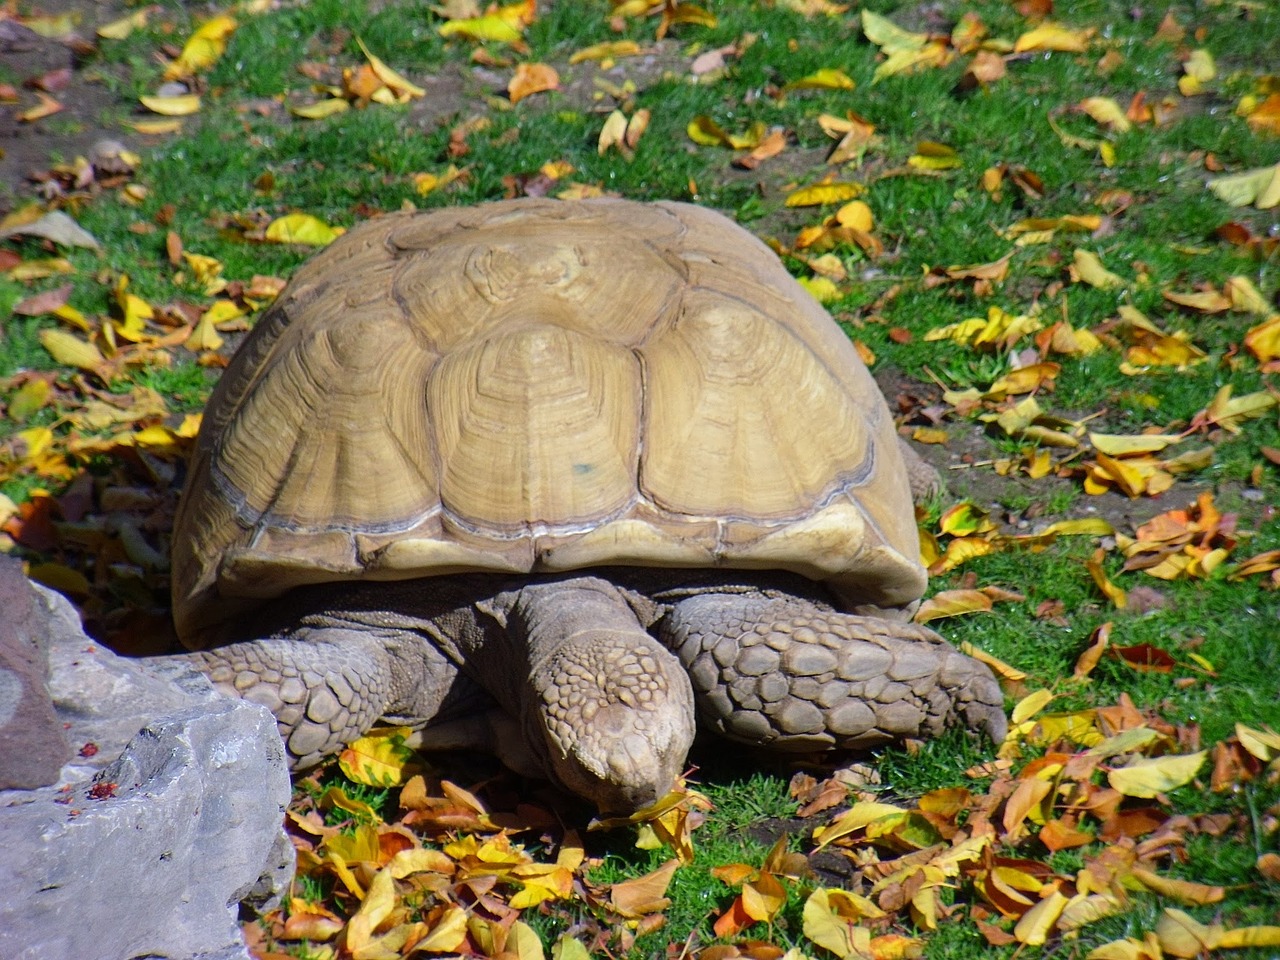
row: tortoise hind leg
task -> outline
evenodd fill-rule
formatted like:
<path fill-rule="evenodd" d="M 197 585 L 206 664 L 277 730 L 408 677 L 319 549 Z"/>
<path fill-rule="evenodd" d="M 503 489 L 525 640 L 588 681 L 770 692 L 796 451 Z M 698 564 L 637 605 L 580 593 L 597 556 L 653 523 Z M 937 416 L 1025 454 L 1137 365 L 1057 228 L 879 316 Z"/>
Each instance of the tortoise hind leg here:
<path fill-rule="evenodd" d="M 236 643 L 181 656 L 206 673 L 221 692 L 262 704 L 274 713 L 293 769 L 313 767 L 365 733 L 382 717 L 411 726 L 423 726 L 473 697 L 484 697 L 479 688 L 462 678 L 456 665 L 430 644 L 405 631 L 381 632 L 342 627 L 305 627 L 279 637 Z"/>
<path fill-rule="evenodd" d="M 988 667 L 956 651 L 934 632 L 918 625 L 837 612 L 804 601 L 753 594 L 708 594 L 680 600 L 658 626 L 663 640 L 677 654 L 691 676 L 702 722 L 731 739 L 793 752 L 834 747 L 865 748 L 900 739 L 933 736 L 957 722 L 1001 740 L 1007 728 L 1001 692 Z"/>

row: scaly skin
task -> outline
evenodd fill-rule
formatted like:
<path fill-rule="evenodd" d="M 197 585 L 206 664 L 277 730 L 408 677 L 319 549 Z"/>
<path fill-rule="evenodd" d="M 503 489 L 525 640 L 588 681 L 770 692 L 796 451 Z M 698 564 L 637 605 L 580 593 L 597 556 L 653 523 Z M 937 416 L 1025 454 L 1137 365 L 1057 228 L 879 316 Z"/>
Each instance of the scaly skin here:
<path fill-rule="evenodd" d="M 718 575 L 709 571 L 609 570 L 591 575 L 518 581 L 472 576 L 327 588 L 309 598 L 317 607 L 279 635 L 190 654 L 224 690 L 265 704 L 275 712 L 295 768 L 309 767 L 365 732 L 381 717 L 424 729 L 420 741 L 427 746 L 488 749 L 521 772 L 539 772 L 611 813 L 627 813 L 663 797 L 679 774 L 694 735 L 695 707 L 702 725 L 733 739 L 781 752 L 874 746 L 894 740 L 932 736 L 956 722 L 1000 740 L 1007 728 L 999 688 L 987 667 L 957 652 L 935 633 L 918 625 L 840 612 L 822 598 L 820 588 L 785 575 Z"/>
<path fill-rule="evenodd" d="M 958 653 L 937 634 L 919 625 L 836 612 L 807 601 L 732 594 L 698 596 L 680 602 L 661 624 L 662 639 L 677 652 L 693 681 L 702 723 L 731 739 L 784 751 L 842 748 L 863 749 L 902 739 L 935 736 L 955 720 L 1002 740 L 1006 727 L 1000 690 L 987 667 Z"/>

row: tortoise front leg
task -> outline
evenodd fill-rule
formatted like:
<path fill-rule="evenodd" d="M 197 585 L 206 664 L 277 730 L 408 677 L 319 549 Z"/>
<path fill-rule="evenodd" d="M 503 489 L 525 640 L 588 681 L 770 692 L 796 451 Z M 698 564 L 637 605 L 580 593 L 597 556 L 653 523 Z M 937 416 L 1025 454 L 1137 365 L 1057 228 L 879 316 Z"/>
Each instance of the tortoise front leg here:
<path fill-rule="evenodd" d="M 350 627 L 303 627 L 282 636 L 231 644 L 182 656 L 209 676 L 219 691 L 262 704 L 275 714 L 293 769 L 305 769 L 318 764 L 367 732 L 381 718 L 419 728 L 480 701 L 480 708 L 493 705 L 479 687 L 460 675 L 459 667 L 428 642 L 408 631 L 376 631 Z"/>
<path fill-rule="evenodd" d="M 871 747 L 898 739 L 936 736 L 946 725 L 961 723 L 1001 741 L 1007 728 L 1001 692 L 988 667 L 956 651 L 933 631 L 918 625 L 836 612 L 802 600 L 770 598 L 756 594 L 709 594 L 680 600 L 658 626 L 661 638 L 677 654 L 691 676 L 702 722 L 731 739 L 786 751 Z"/>

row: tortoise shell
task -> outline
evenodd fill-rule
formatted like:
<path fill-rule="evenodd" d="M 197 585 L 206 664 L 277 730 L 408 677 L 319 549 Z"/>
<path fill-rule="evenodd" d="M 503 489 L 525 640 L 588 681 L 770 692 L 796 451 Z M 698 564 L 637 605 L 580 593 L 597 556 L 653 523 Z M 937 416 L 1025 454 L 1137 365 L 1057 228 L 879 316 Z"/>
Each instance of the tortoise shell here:
<path fill-rule="evenodd" d="M 848 338 L 761 242 L 720 214 L 687 204 L 523 199 L 475 207 L 387 215 L 359 225 L 302 266 L 232 359 L 207 407 L 175 525 L 172 551 L 175 618 L 183 641 L 196 648 L 216 641 L 226 621 L 301 584 L 418 578 L 466 572 L 539 574 L 602 566 L 781 569 L 826 582 L 851 607 L 903 608 L 920 598 L 924 584 L 910 494 L 889 409 Z"/>

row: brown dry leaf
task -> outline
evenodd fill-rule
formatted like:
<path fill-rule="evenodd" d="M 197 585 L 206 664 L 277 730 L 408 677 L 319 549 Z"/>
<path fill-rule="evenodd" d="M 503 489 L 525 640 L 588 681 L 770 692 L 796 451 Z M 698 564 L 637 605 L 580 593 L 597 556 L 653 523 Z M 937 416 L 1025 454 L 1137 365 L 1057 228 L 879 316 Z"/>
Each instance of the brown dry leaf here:
<path fill-rule="evenodd" d="M 1162 649 L 1146 643 L 1135 644 L 1135 645 L 1119 647 L 1115 646 L 1111 647 L 1110 654 L 1113 658 L 1120 660 L 1130 667 L 1140 672 L 1161 673 L 1169 673 L 1177 664 L 1171 655 Z"/>
<path fill-rule="evenodd" d="M 558 72 L 552 67 L 543 63 L 520 63 L 516 68 L 507 88 L 510 101 L 514 104 L 527 97 L 537 93 L 558 89 L 560 81 Z"/>
<path fill-rule="evenodd" d="M 1090 636 L 1088 645 L 1076 660 L 1073 671 L 1073 677 L 1080 679 L 1087 678 L 1109 647 L 1112 623 L 1108 622 L 1096 627 Z"/>
<path fill-rule="evenodd" d="M 1003 78 L 1006 74 L 1007 70 L 1005 58 L 997 52 L 990 50 L 978 50 L 966 70 L 965 77 L 972 77 L 975 82 L 984 86 L 995 82 Z"/>
<path fill-rule="evenodd" d="M 19 121 L 29 123 L 37 121 L 60 112 L 64 109 L 64 105 L 52 96 L 40 90 L 36 90 L 35 95 L 39 102 L 36 106 L 30 108 L 18 114 Z"/>
<path fill-rule="evenodd" d="M 771 132 L 748 154 L 736 157 L 732 161 L 733 166 L 743 169 L 756 169 L 763 161 L 779 154 L 785 149 L 787 140 L 785 131 L 776 129 Z"/>
<path fill-rule="evenodd" d="M 678 860 L 672 859 L 650 873 L 640 877 L 614 884 L 610 888 L 610 902 L 614 910 L 623 917 L 638 918 L 665 910 L 671 901 L 664 895 L 679 864 Z"/>

